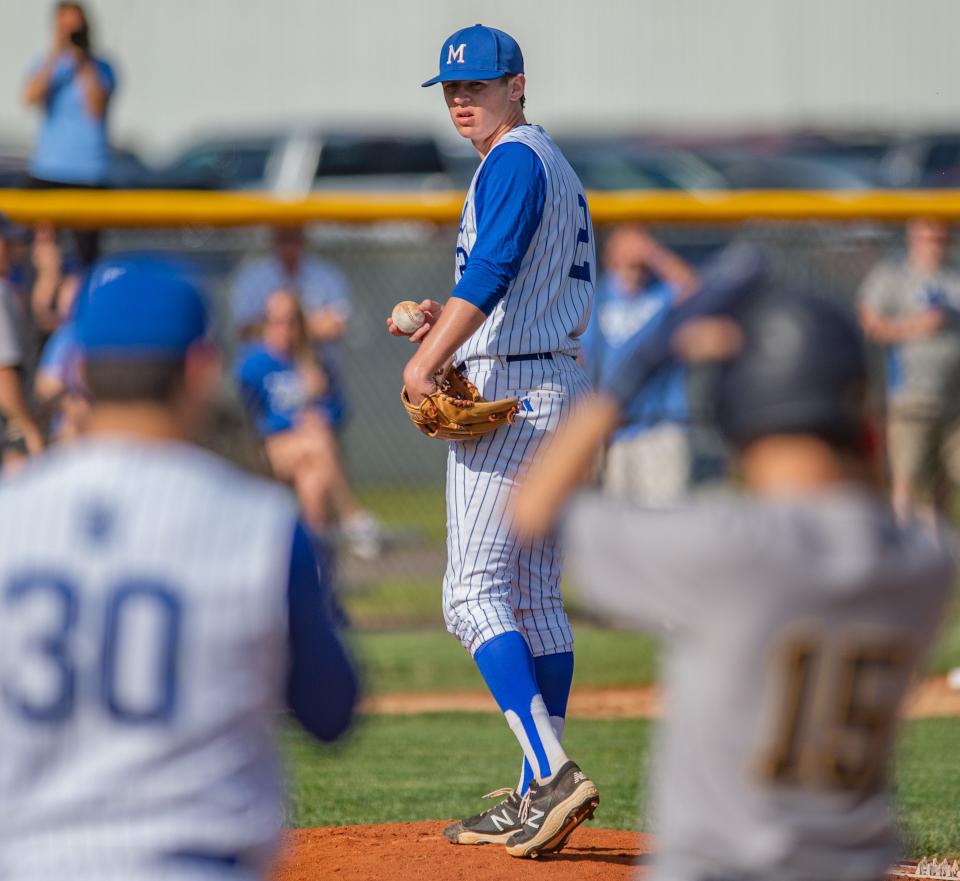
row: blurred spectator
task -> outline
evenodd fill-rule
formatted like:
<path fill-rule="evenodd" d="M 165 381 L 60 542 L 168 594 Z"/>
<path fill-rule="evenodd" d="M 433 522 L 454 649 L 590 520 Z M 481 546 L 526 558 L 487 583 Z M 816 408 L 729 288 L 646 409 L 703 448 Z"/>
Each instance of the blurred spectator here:
<path fill-rule="evenodd" d="M 337 516 L 341 533 L 353 552 L 359 557 L 369 559 L 378 555 L 380 550 L 380 529 L 373 517 L 360 509 L 345 475 L 328 415 L 328 378 L 313 356 L 307 334 L 307 321 L 296 297 L 281 288 L 266 298 L 261 341 L 252 343 L 240 355 L 236 372 L 242 395 L 264 439 L 267 456 L 277 477 L 291 483 L 296 490 L 307 524 L 319 535 L 328 532 L 333 514 Z"/>
<path fill-rule="evenodd" d="M 627 225 L 616 228 L 610 236 L 604 254 L 605 272 L 599 280 L 591 321 L 583 340 L 586 366 L 595 383 L 617 371 L 629 353 L 655 333 L 668 311 L 696 290 L 698 274 L 676 254 L 655 241 L 639 226 Z M 671 363 L 660 369 L 625 413 L 624 423 L 611 440 L 601 476 L 604 488 L 612 494 L 628 496 L 646 504 L 661 504 L 674 501 L 688 490 L 692 476 L 692 456 L 690 444 L 686 369 L 678 363 Z"/>
<path fill-rule="evenodd" d="M 306 313 L 310 340 L 322 343 L 340 339 L 344 334 L 351 309 L 349 288 L 345 277 L 335 266 L 305 252 L 305 238 L 303 227 L 279 227 L 273 230 L 273 253 L 246 264 L 234 280 L 232 292 L 232 306 L 235 325 L 242 332 L 249 331 L 262 321 L 269 296 L 276 290 L 283 289 L 295 293 Z"/>
<path fill-rule="evenodd" d="M 58 244 L 54 228 L 49 224 L 38 224 L 35 230 L 31 254 L 34 271 L 34 282 L 30 298 L 32 315 L 43 342 L 67 321 L 79 286 L 82 274 L 76 266 L 65 260 Z"/>
<path fill-rule="evenodd" d="M 340 379 L 340 355 L 338 341 L 344 336 L 351 310 L 349 285 L 343 273 L 332 264 L 307 253 L 303 227 L 277 227 L 272 232 L 273 253 L 251 261 L 241 268 L 232 284 L 231 303 L 234 324 L 242 340 L 254 339 L 263 320 L 267 299 L 277 290 L 287 290 L 295 295 L 306 315 L 308 337 L 312 341 L 315 355 L 322 364 L 328 378 L 328 414 L 332 428 L 339 430 L 345 417 L 346 402 Z"/>
<path fill-rule="evenodd" d="M 46 415 L 49 426 L 48 435 L 52 441 L 61 443 L 76 439 L 83 433 L 90 410 L 89 396 L 83 383 L 80 369 L 74 324 L 71 319 L 56 330 L 43 348 L 34 383 L 34 396 L 38 405 Z"/>
<path fill-rule="evenodd" d="M 3 250 L 3 263 L 5 267 L 5 276 L 14 287 L 24 305 L 26 301 L 25 293 L 28 289 L 28 266 L 30 262 L 30 244 L 32 236 L 32 232 L 29 228 L 10 221 L 4 215 L 0 215 L 0 246 Z"/>
<path fill-rule="evenodd" d="M 25 104 L 42 108 L 43 116 L 30 167 L 29 185 L 35 187 L 95 188 L 104 186 L 108 178 L 109 162 L 107 127 L 107 110 L 116 82 L 112 67 L 106 60 L 94 54 L 90 25 L 84 7 L 77 3 L 59 2 L 54 9 L 52 44 L 45 57 L 37 60 L 29 70 L 23 93 Z M 75 232 L 78 257 L 82 265 L 87 266 L 96 260 L 99 250 L 99 232 L 87 230 Z"/>
<path fill-rule="evenodd" d="M 72 317 L 83 274 L 65 263 L 53 227 L 48 224 L 41 224 L 36 227 L 31 253 L 35 276 L 31 297 L 31 307 L 42 348 L 34 382 L 34 397 L 44 416 L 50 440 L 60 442 L 72 440 L 82 433 L 89 409 L 89 401 L 80 376 Z"/>
<path fill-rule="evenodd" d="M 19 294 L 10 278 L 10 251 L 6 237 L 0 234 L 0 465 L 5 471 L 17 465 L 27 456 L 39 452 L 43 447 L 42 435 L 31 413 L 24 390 L 23 374 L 25 361 L 22 317 Z"/>
<path fill-rule="evenodd" d="M 950 229 L 943 220 L 913 219 L 907 226 L 907 251 L 905 259 L 881 262 L 869 273 L 860 290 L 860 310 L 862 325 L 869 339 L 887 348 L 888 447 L 892 477 L 894 507 L 902 518 L 909 515 L 927 498 L 933 509 L 944 510 L 950 484 L 960 483 L 960 314 L 960 274 L 947 267 L 950 245 Z"/>

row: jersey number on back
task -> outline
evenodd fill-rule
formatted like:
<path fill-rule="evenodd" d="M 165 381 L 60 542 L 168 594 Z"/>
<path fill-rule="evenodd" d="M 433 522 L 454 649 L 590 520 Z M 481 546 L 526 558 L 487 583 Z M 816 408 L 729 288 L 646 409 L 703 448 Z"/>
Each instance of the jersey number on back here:
<path fill-rule="evenodd" d="M 908 676 L 909 647 L 894 636 L 867 638 L 843 634 L 828 635 L 796 635 L 786 640 L 772 670 L 771 694 L 777 703 L 771 740 L 761 755 L 759 770 L 772 783 L 820 790 L 866 791 L 883 776 L 894 721 L 900 685 Z"/>
<path fill-rule="evenodd" d="M 171 720 L 175 707 L 182 614 L 180 598 L 167 586 L 145 579 L 127 579 L 109 587 L 102 602 L 81 599 L 85 594 L 58 572 L 33 572 L 14 579 L 4 588 L 4 616 L 23 638 L 17 643 L 9 678 L 0 684 L 3 702 L 22 719 L 34 723 L 58 724 L 68 721 L 76 711 L 78 699 L 93 700 L 115 721 L 130 724 L 161 723 Z M 89 633 L 98 637 L 88 642 Z"/>
<path fill-rule="evenodd" d="M 582 215 L 582 220 L 576 238 L 575 253 L 579 250 L 580 244 L 589 244 L 590 240 L 587 204 L 583 195 L 578 193 L 577 199 Z M 575 257 L 574 262 L 569 272 L 569 277 L 577 280 L 591 282 L 591 269 L 590 262 L 586 260 L 578 264 Z"/>

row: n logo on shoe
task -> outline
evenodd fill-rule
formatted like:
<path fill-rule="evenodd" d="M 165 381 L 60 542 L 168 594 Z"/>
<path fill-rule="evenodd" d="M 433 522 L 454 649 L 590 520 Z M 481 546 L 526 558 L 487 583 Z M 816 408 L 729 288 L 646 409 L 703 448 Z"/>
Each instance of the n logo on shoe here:
<path fill-rule="evenodd" d="M 535 829 L 540 829 L 540 822 L 545 815 L 545 812 L 531 807 L 530 814 L 525 823 Z"/>
<path fill-rule="evenodd" d="M 586 775 L 581 771 L 576 771 L 573 776 L 573 780 L 574 784 L 578 784 L 588 779 Z"/>
<path fill-rule="evenodd" d="M 490 818 L 499 833 L 505 828 L 509 828 L 514 826 L 514 822 L 506 812 L 502 816 L 491 815 Z"/>

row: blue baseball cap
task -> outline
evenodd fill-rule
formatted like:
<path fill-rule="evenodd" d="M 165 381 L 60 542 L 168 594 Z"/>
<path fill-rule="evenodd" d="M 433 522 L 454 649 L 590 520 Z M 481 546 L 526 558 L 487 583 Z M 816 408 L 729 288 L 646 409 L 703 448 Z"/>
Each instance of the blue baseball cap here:
<path fill-rule="evenodd" d="M 477 24 L 456 32 L 445 41 L 440 52 L 438 75 L 423 83 L 421 87 L 427 87 L 441 82 L 497 79 L 507 74 L 524 73 L 524 63 L 521 49 L 514 38 L 500 30 Z"/>
<path fill-rule="evenodd" d="M 208 335 L 208 314 L 205 302 L 186 267 L 163 258 L 136 256 L 120 256 L 100 261 L 91 268 L 78 294 L 75 322 L 78 348 L 86 360 L 106 359 L 181 358 L 190 347 Z"/>

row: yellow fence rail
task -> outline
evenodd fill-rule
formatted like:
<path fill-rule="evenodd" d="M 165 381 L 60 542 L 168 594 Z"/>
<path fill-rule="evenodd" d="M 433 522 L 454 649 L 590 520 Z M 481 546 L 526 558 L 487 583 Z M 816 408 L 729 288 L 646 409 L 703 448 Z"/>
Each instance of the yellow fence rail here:
<path fill-rule="evenodd" d="M 154 190 L 126 191 L 28 190 L 0 190 L 0 211 L 19 223 L 30 224 L 46 221 L 69 227 L 169 227 L 196 224 L 222 227 L 264 224 L 288 225 L 313 222 L 366 223 L 388 221 L 418 221 L 432 223 L 458 222 L 464 194 L 455 191 L 421 194 L 349 193 L 316 193 L 305 198 L 287 199 L 269 194 Z M 618 191 L 590 193 L 589 200 L 594 222 L 600 224 L 627 221 L 653 222 L 738 223 L 761 220 L 774 221 L 822 220 L 835 221 L 873 220 L 893 223 L 920 215 L 960 221 L 960 191 L 829 192 L 759 191 L 723 192 Z"/>

